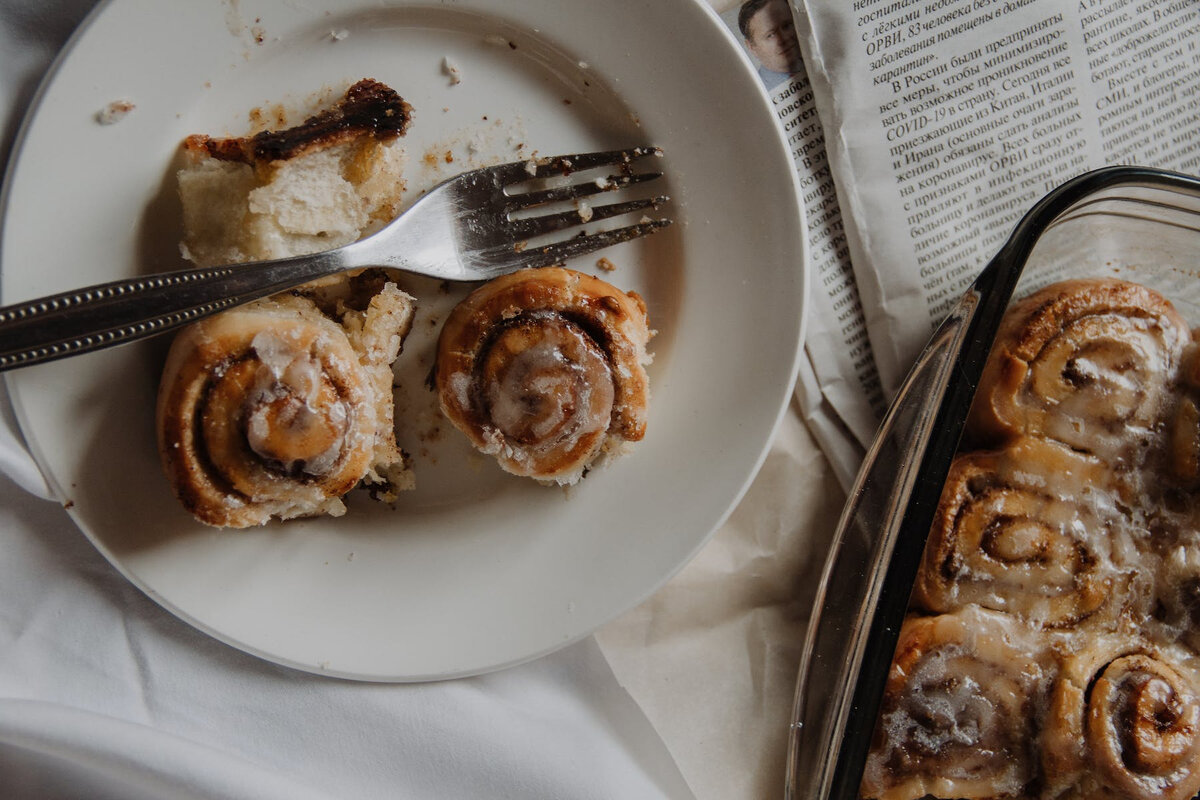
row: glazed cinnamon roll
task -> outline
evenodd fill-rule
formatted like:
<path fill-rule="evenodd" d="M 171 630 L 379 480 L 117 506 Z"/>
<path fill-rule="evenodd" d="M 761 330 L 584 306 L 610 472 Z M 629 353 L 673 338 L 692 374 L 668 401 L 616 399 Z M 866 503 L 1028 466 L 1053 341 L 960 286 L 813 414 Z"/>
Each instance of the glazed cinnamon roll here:
<path fill-rule="evenodd" d="M 1200 535 L 1194 531 L 1189 531 L 1176 537 L 1179 542 L 1173 546 L 1162 556 L 1157 575 L 1157 599 L 1161 606 L 1160 617 L 1166 628 L 1165 633 L 1176 640 L 1182 641 L 1194 652 L 1200 653 L 1200 545 Z"/>
<path fill-rule="evenodd" d="M 1189 490 L 1200 488 L 1200 345 L 1194 343 L 1188 348 L 1179 371 L 1179 395 L 1172 412 L 1166 432 L 1166 455 L 1165 464 L 1167 472 L 1174 482 Z"/>
<path fill-rule="evenodd" d="M 1104 609 L 1114 615 L 1131 599 L 1119 595 L 1129 582 L 1117 564 L 1132 555 L 1109 472 L 1099 459 L 1075 452 L 1053 441 L 1022 437 L 1001 450 L 973 452 L 956 457 L 944 487 L 913 593 L 914 605 L 940 614 L 970 604 L 1015 614 L 1039 625 L 1062 627 L 1074 625 Z"/>
<path fill-rule="evenodd" d="M 1200 704 L 1196 676 L 1179 651 L 1112 639 L 1095 642 L 1068 659 L 1054 688 L 1043 739 L 1043 757 L 1047 796 L 1113 796 L 1138 800 L 1189 800 L 1200 790 Z"/>
<path fill-rule="evenodd" d="M 976 439 L 992 443 L 1023 434 L 1046 436 L 1119 464 L 1134 465 L 1164 415 L 1171 380 L 1190 335 L 1185 323 L 1169 301 L 1150 288 L 1114 279 L 1079 279 L 1054 284 L 1016 303 L 1005 317 L 977 391 L 969 419 L 969 430 Z"/>
<path fill-rule="evenodd" d="M 645 366 L 650 360 L 645 348 L 650 337 L 644 301 L 635 293 L 625 293 L 597 278 L 561 267 L 524 270 L 493 280 L 474 291 L 450 313 L 439 338 L 435 382 L 443 414 L 482 452 L 494 456 L 505 471 L 563 485 L 577 482 L 587 468 L 644 437 L 649 391 Z"/>
<path fill-rule="evenodd" d="M 268 299 L 206 319 L 184 329 L 172 344 L 161 380 L 157 408 L 158 440 L 164 469 L 180 501 L 200 522 L 219 527 L 245 528 L 274 520 L 345 512 L 342 496 L 361 484 L 386 501 L 413 484 L 405 456 L 397 446 L 393 429 L 392 366 L 412 319 L 412 299 L 387 282 L 359 309 L 335 297 L 347 291 L 345 284 L 331 287 L 336 296 L 324 297 L 316 290 Z M 321 312 L 325 303 L 342 309 L 338 318 Z"/>
<path fill-rule="evenodd" d="M 1044 655 L 1028 642 L 1026 630 L 1010 616 L 974 608 L 948 615 L 906 619 L 886 686 L 880 717 L 860 789 L 861 797 L 877 800 L 914 800 L 928 796 L 939 798 L 994 798 L 1023 796 L 1037 778 L 1036 710 L 1043 701 L 1048 678 L 1042 667 Z"/>

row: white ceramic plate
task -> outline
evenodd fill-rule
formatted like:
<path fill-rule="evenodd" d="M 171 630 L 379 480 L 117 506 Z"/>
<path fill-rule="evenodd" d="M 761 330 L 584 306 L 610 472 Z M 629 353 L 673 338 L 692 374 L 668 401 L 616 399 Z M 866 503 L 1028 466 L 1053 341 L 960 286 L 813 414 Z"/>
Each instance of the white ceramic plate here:
<path fill-rule="evenodd" d="M 88 20 L 53 70 L 22 133 L 6 189 L 0 254 L 6 303 L 181 264 L 172 161 L 188 133 L 243 134 L 252 109 L 269 118 L 284 108 L 292 121 L 360 77 L 374 77 L 396 88 L 417 110 L 409 138 L 413 189 L 478 163 L 647 143 L 662 147 L 676 225 L 656 237 L 607 252 L 616 267 L 605 279 L 645 295 L 656 330 L 648 436 L 630 456 L 591 474 L 569 493 L 507 476 L 438 424 L 424 378 L 437 319 L 427 310 L 401 358 L 398 437 L 415 458 L 419 487 L 391 508 L 356 499 L 342 519 L 298 521 L 244 532 L 216 531 L 195 523 L 177 505 L 158 467 L 152 409 L 166 341 L 161 339 L 8 373 L 21 425 L 40 464 L 82 530 L 127 578 L 179 617 L 237 648 L 304 670 L 367 680 L 421 680 L 473 674 L 531 659 L 584 636 L 647 597 L 694 554 L 734 507 L 761 462 L 796 375 L 805 301 L 805 237 L 790 158 L 755 73 L 718 17 L 696 0 L 449 0 L 423 5 L 355 0 L 162 3 L 151 0 L 113 0 Z M 115 124 L 100 125 L 95 112 L 120 99 L 135 107 Z M 427 309 L 446 301 L 432 286 L 412 287 Z M 448 57 L 462 78 L 455 86 L 443 66 Z M 594 271 L 594 258 L 571 266 Z"/>

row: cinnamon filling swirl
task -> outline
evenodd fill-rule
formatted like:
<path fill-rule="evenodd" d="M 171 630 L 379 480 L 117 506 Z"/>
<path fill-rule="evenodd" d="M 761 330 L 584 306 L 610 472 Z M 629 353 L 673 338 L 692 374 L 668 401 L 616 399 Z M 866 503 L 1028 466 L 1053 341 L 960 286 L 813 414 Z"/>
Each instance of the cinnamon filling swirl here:
<path fill-rule="evenodd" d="M 1045 436 L 1127 466 L 1136 466 L 1142 444 L 1155 433 L 1171 391 L 1170 379 L 1179 364 L 1190 334 L 1183 320 L 1166 299 L 1145 287 L 1118 280 L 1078 280 L 1055 284 L 1017 303 L 1006 317 L 980 383 L 969 419 L 972 432 L 988 443 L 1024 434 Z"/>
<path fill-rule="evenodd" d="M 1187 800 L 1200 791 L 1200 705 L 1195 674 L 1165 650 L 1147 644 L 1122 648 L 1112 641 L 1106 641 L 1073 657 L 1064 667 L 1063 675 L 1056 686 L 1046 730 L 1045 762 L 1051 785 L 1075 781 L 1085 790 L 1108 792 L 1134 800 Z"/>
<path fill-rule="evenodd" d="M 1021 795 L 1037 776 L 1033 710 L 1043 698 L 1046 682 L 1036 649 L 1025 644 L 1022 633 L 1006 616 L 971 608 L 955 614 L 930 617 L 910 617 L 904 624 L 886 688 L 876 737 L 879 744 L 869 756 L 862 786 L 862 796 L 887 800 L 932 796 L 943 798 L 984 798 Z"/>
<path fill-rule="evenodd" d="M 243 528 L 281 519 L 345 512 L 342 497 L 360 484 L 382 499 L 394 499 L 398 491 L 413 486 L 406 458 L 396 445 L 392 419 L 391 366 L 411 319 L 411 298 L 386 283 L 364 311 L 347 310 L 341 323 L 321 312 L 313 300 L 297 295 L 262 301 L 204 320 L 183 330 L 172 344 L 161 382 L 157 414 L 160 450 L 164 468 L 183 506 L 200 521 L 213 526 Z M 379 341 L 391 342 L 390 348 L 378 348 Z"/>
<path fill-rule="evenodd" d="M 650 337 L 643 301 L 636 294 L 623 292 L 597 278 L 559 267 L 525 270 L 492 281 L 476 290 L 453 310 L 439 338 L 435 381 L 443 413 L 479 450 L 495 457 L 502 468 L 513 474 L 561 484 L 575 483 L 592 465 L 620 453 L 625 446 L 644 437 L 649 384 L 643 367 L 650 359 L 644 348 Z"/>
<path fill-rule="evenodd" d="M 1022 439 L 1002 450 L 959 455 L 949 474 L 915 588 L 913 603 L 924 610 L 942 613 L 970 604 L 1012 613 L 1028 621 L 1055 628 L 1073 626 L 1106 607 L 1113 615 L 1123 610 L 1122 598 L 1110 596 L 1123 586 L 1132 567 L 1121 563 L 1123 547 L 1113 548 L 1113 538 L 1121 536 L 1121 513 L 1112 497 L 1101 491 L 1090 492 L 1092 486 L 1103 487 L 1108 479 L 1102 462 L 1046 440 Z"/>

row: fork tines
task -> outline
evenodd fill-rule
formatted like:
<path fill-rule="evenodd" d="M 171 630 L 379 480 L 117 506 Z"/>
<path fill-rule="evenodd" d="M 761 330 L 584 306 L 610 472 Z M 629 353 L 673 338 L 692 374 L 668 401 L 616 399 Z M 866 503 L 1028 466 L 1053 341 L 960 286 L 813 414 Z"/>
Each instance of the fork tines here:
<path fill-rule="evenodd" d="M 662 157 L 663 152 L 660 148 L 648 146 L 640 146 L 626 149 L 538 158 L 522 162 L 514 162 L 499 168 L 503 175 L 502 179 L 505 184 L 512 184 L 536 178 L 545 178 L 557 176 L 567 176 L 582 171 L 604 167 L 618 167 L 623 174 L 630 174 L 634 161 L 650 156 Z"/>
<path fill-rule="evenodd" d="M 562 263 L 571 258 L 648 235 L 672 224 L 672 219 L 656 219 L 640 222 L 632 225 L 591 234 L 580 235 L 555 244 L 532 248 L 526 251 L 528 257 L 527 266 L 545 266 Z"/>
<path fill-rule="evenodd" d="M 634 162 L 651 156 L 662 157 L 662 151 L 655 147 L 636 147 L 628 149 L 559 156 L 506 165 L 500 180 L 504 186 L 514 186 L 539 179 L 564 178 L 586 171 L 612 168 L 612 173 L 575 183 L 514 193 L 504 192 L 504 202 L 509 218 L 504 228 L 515 238 L 526 240 L 565 229 L 637 212 L 657 209 L 669 202 L 669 196 L 664 195 L 593 206 L 582 201 L 598 194 L 621 190 L 661 178 L 662 172 L 634 172 Z M 614 229 L 590 233 L 585 231 L 565 241 L 529 247 L 523 254 L 530 264 L 549 265 L 652 233 L 671 224 L 672 219 L 653 219 L 643 216 L 637 223 Z M 513 213 L 548 204 L 577 201 L 577 208 L 536 216 L 513 217 Z"/>

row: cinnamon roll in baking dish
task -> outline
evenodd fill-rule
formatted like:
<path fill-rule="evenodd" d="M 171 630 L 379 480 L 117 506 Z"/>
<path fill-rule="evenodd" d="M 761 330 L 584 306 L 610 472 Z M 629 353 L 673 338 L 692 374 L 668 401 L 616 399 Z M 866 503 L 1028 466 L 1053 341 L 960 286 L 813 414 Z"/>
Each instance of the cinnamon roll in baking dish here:
<path fill-rule="evenodd" d="M 1188 490 L 1200 489 L 1200 343 L 1193 341 L 1185 353 L 1179 373 L 1179 395 L 1171 412 L 1167 429 L 1165 466 L 1173 482 Z"/>
<path fill-rule="evenodd" d="M 1022 434 L 1047 436 L 1116 463 L 1127 464 L 1136 459 L 1165 412 L 1171 377 L 1191 336 L 1185 322 L 1167 299 L 1149 288 L 1117 279 L 1081 279 L 1057 283 L 1020 300 L 1006 315 L 980 382 L 968 422 L 970 432 L 982 441 L 993 442 Z"/>
<path fill-rule="evenodd" d="M 1049 675 L 1043 668 L 1043 653 L 1027 642 L 1024 630 L 1009 616 L 970 607 L 954 614 L 906 619 L 885 689 L 873 747 L 867 762 L 860 791 L 863 798 L 875 800 L 915 800 L 929 796 L 940 798 L 990 798 L 1023 796 L 1038 774 L 1035 710 L 1043 704 Z"/>
<path fill-rule="evenodd" d="M 392 415 L 392 365 L 412 320 L 412 299 L 376 274 L 368 273 L 352 281 L 268 299 L 206 319 L 184 329 L 172 344 L 161 379 L 157 410 L 159 447 L 164 469 L 182 504 L 200 521 L 213 526 L 243 528 L 278 519 L 345 513 L 342 497 L 361 483 L 385 500 L 413 484 L 406 460 L 396 443 Z M 361 307 L 354 303 L 354 289 L 368 285 Z"/>
<path fill-rule="evenodd" d="M 1059 628 L 1079 623 L 1104 609 L 1115 615 L 1134 600 L 1124 593 L 1131 580 L 1132 544 L 1125 533 L 1120 496 L 1104 463 L 1049 440 L 1022 438 L 999 450 L 958 455 L 946 481 L 914 591 L 913 604 L 930 612 L 948 612 L 970 604 L 1014 614 L 1035 624 Z"/>
<path fill-rule="evenodd" d="M 494 280 L 475 290 L 451 312 L 439 337 L 435 378 L 442 412 L 479 450 L 495 457 L 504 471 L 545 481 L 569 485 L 579 480 L 587 468 L 604 458 L 619 454 L 627 444 L 641 440 L 645 432 L 649 389 L 645 366 L 650 358 L 645 348 L 651 336 L 644 302 L 635 292 L 626 293 L 593 276 L 558 267 L 523 270 Z"/>
<path fill-rule="evenodd" d="M 1054 687 L 1043 736 L 1043 758 L 1047 797 L 1111 797 L 1132 800 L 1190 800 L 1200 789 L 1200 686 L 1193 668 L 1187 662 L 1193 659 L 1182 650 L 1109 637 L 1090 642 L 1068 658 Z"/>

